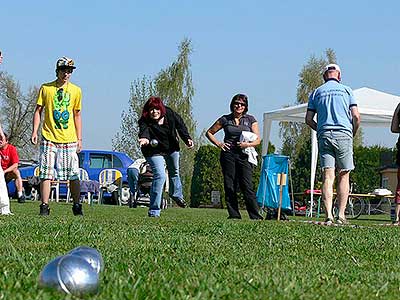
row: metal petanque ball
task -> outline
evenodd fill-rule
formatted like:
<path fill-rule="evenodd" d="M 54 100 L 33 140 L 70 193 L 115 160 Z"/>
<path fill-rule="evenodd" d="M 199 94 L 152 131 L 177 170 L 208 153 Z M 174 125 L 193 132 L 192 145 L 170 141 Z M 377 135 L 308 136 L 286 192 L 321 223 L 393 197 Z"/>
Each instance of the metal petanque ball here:
<path fill-rule="evenodd" d="M 97 273 L 100 273 L 104 268 L 104 262 L 102 256 L 98 250 L 97 249 L 86 246 L 80 246 L 76 248 L 75 248 L 67 254 L 79 256 L 85 260 L 95 269 Z"/>
<path fill-rule="evenodd" d="M 84 259 L 75 255 L 67 255 L 63 256 L 60 256 L 52 260 L 44 267 L 39 276 L 39 286 L 44 288 L 55 289 L 77 296 L 81 296 L 91 294 L 95 294 L 98 292 L 99 284 L 99 276 L 95 269 Z"/>
<path fill-rule="evenodd" d="M 158 145 L 158 140 L 154 139 L 153 138 L 150 142 L 150 145 L 153 147 L 157 147 Z"/>

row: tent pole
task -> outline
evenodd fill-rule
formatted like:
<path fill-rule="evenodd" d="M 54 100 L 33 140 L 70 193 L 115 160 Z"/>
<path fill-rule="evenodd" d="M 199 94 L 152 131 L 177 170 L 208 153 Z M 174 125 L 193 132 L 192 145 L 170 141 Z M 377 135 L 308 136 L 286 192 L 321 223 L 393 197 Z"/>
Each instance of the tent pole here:
<path fill-rule="evenodd" d="M 314 190 L 315 178 L 317 161 L 317 157 L 318 151 L 317 142 L 316 131 L 312 130 L 311 131 L 311 140 L 312 150 L 311 148 L 312 153 L 311 160 L 311 178 L 310 187 L 311 191 L 310 196 L 310 211 L 309 216 L 311 217 L 313 216 L 314 198 Z"/>
<path fill-rule="evenodd" d="M 270 133 L 271 129 L 272 121 L 267 118 L 267 113 L 264 113 L 263 118 L 263 130 L 262 149 L 262 157 L 263 157 L 268 154 L 268 148 L 270 137 Z"/>
<path fill-rule="evenodd" d="M 295 216 L 295 205 L 294 198 L 293 183 L 291 173 L 291 161 L 289 157 L 288 161 L 289 175 L 289 176 L 291 191 L 292 208 L 293 212 L 293 216 Z"/>

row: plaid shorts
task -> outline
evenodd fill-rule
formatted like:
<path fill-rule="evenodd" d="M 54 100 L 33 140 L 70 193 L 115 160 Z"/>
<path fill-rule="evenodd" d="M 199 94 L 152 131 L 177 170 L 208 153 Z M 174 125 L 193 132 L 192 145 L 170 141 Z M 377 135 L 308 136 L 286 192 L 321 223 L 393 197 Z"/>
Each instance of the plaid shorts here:
<path fill-rule="evenodd" d="M 79 162 L 77 152 L 77 143 L 56 143 L 43 139 L 41 143 L 40 168 L 39 179 L 75 180 L 79 179 Z"/>

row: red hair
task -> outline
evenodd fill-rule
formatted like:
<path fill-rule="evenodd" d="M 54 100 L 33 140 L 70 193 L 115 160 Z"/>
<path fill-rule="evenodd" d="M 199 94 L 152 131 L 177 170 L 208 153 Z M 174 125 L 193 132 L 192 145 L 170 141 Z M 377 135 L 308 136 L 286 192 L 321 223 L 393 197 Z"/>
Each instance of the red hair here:
<path fill-rule="evenodd" d="M 166 109 L 161 98 L 152 96 L 148 99 L 143 108 L 142 114 L 142 118 L 147 119 L 148 119 L 150 118 L 149 113 L 150 115 L 150 110 L 154 108 L 160 110 L 161 117 L 163 117 L 166 113 Z"/>

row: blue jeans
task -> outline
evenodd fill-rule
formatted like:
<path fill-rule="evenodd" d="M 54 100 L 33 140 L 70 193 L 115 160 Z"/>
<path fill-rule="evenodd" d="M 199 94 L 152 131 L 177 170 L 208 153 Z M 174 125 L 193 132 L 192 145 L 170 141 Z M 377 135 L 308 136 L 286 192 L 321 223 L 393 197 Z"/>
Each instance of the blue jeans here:
<path fill-rule="evenodd" d="M 138 182 L 139 170 L 135 168 L 128 168 L 127 173 L 128 184 L 130 189 L 131 194 L 133 194 L 134 195 L 137 190 Z"/>
<path fill-rule="evenodd" d="M 163 156 L 159 155 L 156 156 L 146 157 L 147 162 L 149 163 L 152 169 L 153 175 L 153 180 L 150 191 L 150 199 L 149 216 L 160 216 L 163 188 L 166 180 L 165 163 L 168 171 L 169 181 L 169 195 L 174 198 L 183 198 L 182 187 L 181 181 L 179 173 L 179 153 L 180 152 L 176 151 L 168 155 Z"/>

